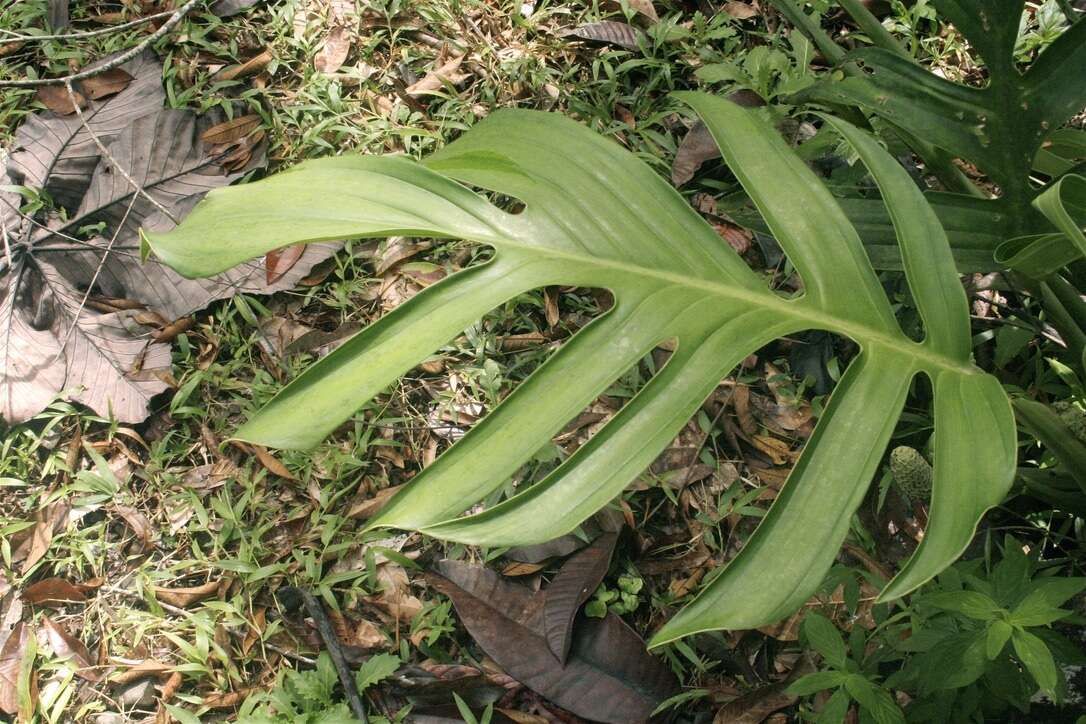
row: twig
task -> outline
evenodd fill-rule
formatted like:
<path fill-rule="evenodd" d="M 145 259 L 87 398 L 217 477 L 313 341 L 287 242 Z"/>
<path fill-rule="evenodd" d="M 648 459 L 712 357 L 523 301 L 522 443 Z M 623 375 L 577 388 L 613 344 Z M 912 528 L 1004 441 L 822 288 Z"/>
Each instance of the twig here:
<path fill-rule="evenodd" d="M 137 56 L 156 41 L 170 32 L 185 16 L 194 7 L 204 0 L 189 0 L 186 4 L 179 8 L 152 34 L 128 51 L 99 66 L 66 76 L 57 78 L 0 81 L 0 88 L 7 87 L 15 87 L 26 88 L 47 86 L 64 85 L 70 86 L 72 82 L 95 76 L 117 67 Z"/>
<path fill-rule="evenodd" d="M 83 127 L 88 133 L 99 151 L 126 180 L 132 187 L 137 195 L 141 195 L 145 198 L 176 225 L 180 223 L 174 215 L 143 189 L 130 175 L 115 159 L 88 124 L 78 103 L 70 79 L 66 79 L 64 84 L 74 109 Z M 191 0 L 187 7 L 200 0 Z"/>
<path fill-rule="evenodd" d="M 315 598 L 309 591 L 304 590 L 300 592 L 308 612 L 314 621 L 333 662 L 354 716 L 364 724 L 368 724 L 368 718 L 357 687 L 345 658 L 332 624 L 320 601 Z"/>
<path fill-rule="evenodd" d="M 96 30 L 50 35 L 26 35 L 2 28 L 0 28 L 0 33 L 6 34 L 9 38 L 4 42 L 17 41 L 43 41 L 77 39 L 94 37 L 124 30 L 133 27 L 173 14 L 174 10 L 168 10 L 120 24 Z"/>

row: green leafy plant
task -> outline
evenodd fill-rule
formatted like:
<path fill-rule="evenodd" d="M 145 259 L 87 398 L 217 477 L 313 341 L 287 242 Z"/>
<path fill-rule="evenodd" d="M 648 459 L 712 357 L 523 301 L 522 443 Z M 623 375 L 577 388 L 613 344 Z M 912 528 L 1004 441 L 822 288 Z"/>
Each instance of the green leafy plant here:
<path fill-rule="evenodd" d="M 616 588 L 610 588 L 605 584 L 601 584 L 594 594 L 592 599 L 585 604 L 585 615 L 596 618 L 604 618 L 609 610 L 618 615 L 624 615 L 636 611 L 640 604 L 639 594 L 643 586 L 643 579 L 630 575 L 620 575 L 616 582 Z"/>
<path fill-rule="evenodd" d="M 347 704 L 342 702 L 336 692 L 339 682 L 336 670 L 328 653 L 321 651 L 314 669 L 307 671 L 285 670 L 279 682 L 271 691 L 249 697 L 243 706 L 237 722 L 243 724 L 353 724 L 358 721 L 352 714 Z M 368 659 L 355 674 L 356 684 L 360 693 L 388 678 L 400 667 L 400 657 L 390 654 L 379 654 Z"/>
<path fill-rule="evenodd" d="M 1019 34 L 1026 0 L 996 0 L 979 4 L 952 0 L 933 0 L 933 5 L 969 42 L 985 63 L 988 80 L 983 88 L 953 82 L 925 69 L 885 30 L 860 1 L 847 0 L 840 3 L 876 45 L 846 53 L 792 0 L 772 0 L 773 4 L 812 39 L 824 55 L 845 71 L 819 82 L 791 99 L 859 110 L 874 117 L 913 148 L 943 182 L 945 189 L 927 194 L 947 230 L 960 267 L 982 269 L 1010 267 L 1041 279 L 1086 254 L 1082 227 L 1086 222 L 1086 179 L 1081 176 L 1086 158 L 1086 131 L 1061 127 L 1086 106 L 1086 22 L 1060 23 L 1053 7 L 1038 13 L 1040 26 Z M 870 244 L 877 265 L 893 266 L 896 253 L 878 200 L 849 199 L 844 205 Z M 998 190 L 998 196 L 965 177 L 951 162 L 960 158 L 976 166 Z M 1038 48 L 1044 48 L 1024 72 L 1018 65 Z"/>
<path fill-rule="evenodd" d="M 803 634 L 808 646 L 822 656 L 825 668 L 800 678 L 788 688 L 790 694 L 805 696 L 829 689 L 833 691 L 815 721 L 819 724 L 838 724 L 844 720 L 851 702 L 855 701 L 870 720 L 883 724 L 904 723 L 905 717 L 890 691 L 880 683 L 877 668 L 878 658 L 864 656 L 862 629 L 854 627 L 853 631 L 861 634 L 853 639 L 854 647 L 849 648 L 834 624 L 820 614 L 811 613 L 803 621 Z"/>
<path fill-rule="evenodd" d="M 870 616 L 877 625 L 869 631 L 858 623 L 855 606 L 847 606 L 853 622 L 846 641 L 832 622 L 814 612 L 807 615 L 801 628 L 805 644 L 822 657 L 820 670 L 797 680 L 788 691 L 803 698 L 828 689 L 833 694 L 805 719 L 817 722 L 841 722 L 851 702 L 858 703 L 861 721 L 960 722 L 1004 721 L 1010 708 L 1027 714 L 1038 691 L 1057 703 L 1063 700 L 1066 687 L 1062 665 L 1081 665 L 1086 656 L 1051 625 L 1083 621 L 1063 604 L 1086 587 L 1086 579 L 1057 576 L 1063 567 L 1041 563 L 1037 553 L 1026 555 L 1021 542 L 1009 536 L 1004 541 L 1000 561 L 989 568 L 982 558 L 955 564 L 894 612 L 884 606 L 874 606 Z M 899 704 L 892 692 L 908 694 Z"/>
<path fill-rule="evenodd" d="M 881 595 L 896 598 L 924 583 L 961 554 L 983 512 L 1000 501 L 1010 486 L 1015 464 L 1015 432 L 1009 403 L 998 381 L 971 364 L 967 306 L 944 232 L 909 175 L 870 137 L 844 121 L 826 120 L 854 146 L 879 185 L 896 225 L 907 277 L 927 331 L 922 343 L 903 334 L 852 225 L 826 187 L 768 124 L 733 103 L 703 93 L 676 94 L 698 112 L 805 283 L 802 296 L 780 297 L 651 169 L 616 145 L 558 114 L 500 110 L 421 164 L 395 157 L 341 157 L 306 163 L 261 182 L 214 192 L 171 234 L 147 233 L 151 249 L 180 273 L 197 277 L 288 244 L 326 239 L 403 234 L 471 239 L 494 248 L 493 259 L 429 287 L 308 369 L 238 431 L 238 438 L 271 446 L 304 449 L 314 446 L 407 370 L 492 308 L 530 289 L 552 284 L 606 287 L 617 300 L 611 309 L 570 340 L 489 415 L 393 498 L 370 525 L 420 530 L 442 539 L 493 546 L 542 542 L 568 532 L 617 496 L 666 447 L 721 379 L 749 353 L 781 335 L 818 328 L 849 336 L 863 349 L 844 373 L 789 480 L 743 551 L 653 640 L 656 645 L 709 628 L 752 628 L 791 614 L 817 588 L 831 564 L 882 456 L 915 376 L 925 374 L 934 386 L 934 479 L 929 529 L 919 550 Z M 490 494 L 623 372 L 664 339 L 679 340 L 670 360 L 604 428 L 544 480 L 481 513 L 455 517 Z M 456 181 L 514 197 L 527 206 L 518 214 L 504 212 Z"/>
<path fill-rule="evenodd" d="M 1055 701 L 1061 701 L 1066 687 L 1062 668 L 1056 663 L 1080 664 L 1086 656 L 1051 626 L 1055 622 L 1082 620 L 1062 605 L 1086 587 L 1086 579 L 1054 576 L 1055 568 L 1040 569 L 1035 556 L 1024 554 L 1022 544 L 1009 535 L 1003 545 L 1003 558 L 986 573 L 983 559 L 957 564 L 917 596 L 903 615 L 908 623 L 909 637 L 902 639 L 900 635 L 888 642 L 907 657 L 900 669 L 890 677 L 887 684 L 909 690 L 918 699 L 909 712 L 911 721 L 948 721 L 973 719 L 972 711 L 995 713 L 1010 706 L 1027 712 L 1032 696 L 1039 690 Z"/>

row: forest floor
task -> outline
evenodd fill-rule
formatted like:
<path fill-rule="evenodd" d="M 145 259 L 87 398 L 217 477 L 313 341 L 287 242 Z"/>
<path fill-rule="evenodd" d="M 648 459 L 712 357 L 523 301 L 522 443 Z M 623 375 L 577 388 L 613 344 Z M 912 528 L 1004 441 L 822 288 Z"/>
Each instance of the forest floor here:
<path fill-rule="evenodd" d="M 423 573 L 438 558 L 484 563 L 536 590 L 553 579 L 564 557 L 584 544 L 572 538 L 523 550 L 480 550 L 390 531 L 362 532 L 367 519 L 572 335 L 612 303 L 604 289 L 537 289 L 494 310 L 368 405 L 314 451 L 265 451 L 228 442 L 241 422 L 290 378 L 380 315 L 477 258 L 477 250 L 464 242 L 394 239 L 350 241 L 293 289 L 270 296 L 238 295 L 197 312 L 173 340 L 171 392 L 155 398 L 147 421 L 120 425 L 69 402 L 55 401 L 31 421 L 6 429 L 0 453 L 0 638 L 24 617 L 45 633 L 32 665 L 35 690 L 21 701 L 41 722 L 217 721 L 252 711 L 256 693 L 274 691 L 284 669 L 312 670 L 325 643 L 314 619 L 285 600 L 283 587 L 319 598 L 351 665 L 390 665 L 364 693 L 371 718 L 400 716 L 410 707 L 448 712 L 454 691 L 476 712 L 496 701 L 495 721 L 576 722 L 580 718 L 512 679 L 482 651 Z M 667 94 L 684 88 L 733 89 L 695 76 L 702 65 L 732 60 L 766 101 L 807 73 L 809 47 L 757 3 L 730 2 L 708 15 L 695 3 L 438 0 L 284 0 L 218 13 L 202 4 L 157 43 L 169 105 L 246 121 L 250 137 L 263 137 L 270 171 L 332 154 L 395 152 L 421 158 L 500 107 L 563 111 L 627 148 L 666 177 L 689 178 L 702 159 L 672 168 L 694 116 Z M 626 527 L 593 602 L 597 611 L 609 606 L 646 638 L 698 590 L 706 575 L 733 556 L 765 512 L 797 457 L 851 348 L 846 340 L 811 334 L 762 349 L 725 380 L 660 459 L 615 504 Z M 797 617 L 761 631 L 704 634 L 655 652 L 685 692 L 668 709 L 679 721 L 784 721 L 794 700 L 777 683 L 804 666 Z M 888 574 L 876 537 L 914 547 L 918 512 L 893 491 L 885 472 L 820 595 L 808 604 L 848 627 L 871 627 L 875 583 Z M 625 374 L 514 477 L 520 484 L 538 480 L 604 425 L 668 357 L 663 346 Z M 0 42 L 0 77 L 18 77 L 29 63 L 42 75 L 64 73 L 140 42 L 145 26 L 66 42 Z M 722 171 L 712 171 L 679 188 L 730 244 L 776 283 L 787 286 L 791 272 L 770 247 L 715 212 Z M 968 77 L 971 62 L 954 36 L 932 34 L 928 18 L 904 16 L 896 29 L 950 73 Z M 161 9 L 149 1 L 71 3 L 71 29 L 90 30 Z M 33 90 L 4 91 L 0 104 L 0 142 L 10 146 L 21 123 L 50 104 Z M 0 28 L 41 28 L 48 3 L 33 0 L 0 9 Z M 318 687 L 317 705 L 338 698 Z"/>

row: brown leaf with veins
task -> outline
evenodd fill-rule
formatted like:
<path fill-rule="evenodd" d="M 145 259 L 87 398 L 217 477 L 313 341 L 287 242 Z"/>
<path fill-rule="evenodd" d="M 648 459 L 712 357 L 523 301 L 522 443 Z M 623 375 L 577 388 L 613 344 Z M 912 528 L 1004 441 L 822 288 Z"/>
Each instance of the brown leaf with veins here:
<path fill-rule="evenodd" d="M 211 279 L 187 280 L 156 261 L 141 262 L 139 229 L 167 230 L 187 214 L 206 191 L 229 183 L 264 162 L 263 146 L 247 144 L 259 134 L 252 133 L 233 147 L 212 146 L 199 137 L 220 119 L 165 107 L 161 63 L 149 51 L 120 66 L 133 78 L 121 92 L 89 102 L 81 117 L 39 113 L 30 115 L 18 129 L 1 185 L 24 185 L 43 189 L 67 215 L 59 228 L 45 228 L 41 219 L 33 224 L 19 213 L 19 195 L 0 190 L 0 216 L 14 242 L 8 263 L 0 267 L 0 415 L 12 423 L 34 416 L 62 392 L 100 413 L 128 423 L 146 418 L 151 398 L 169 387 L 170 351 L 165 334 L 158 339 L 135 319 L 135 304 L 165 320 L 181 320 L 212 301 L 243 292 L 266 293 L 294 286 L 315 262 L 327 257 L 335 246 L 310 244 L 303 260 L 273 286 L 266 283 L 264 265 L 250 261 Z M 102 234 L 73 246 L 66 236 L 91 224 L 103 224 Z M 145 192 L 134 194 L 129 178 Z M 103 309 L 96 300 L 111 300 Z"/>
<path fill-rule="evenodd" d="M 0 649 L 0 711 L 12 716 L 19 712 L 19 705 L 18 688 L 20 672 L 24 666 L 24 661 L 31 650 L 27 645 L 34 634 L 28 625 L 20 620 L 12 630 Z"/>
<path fill-rule="evenodd" d="M 72 635 L 62 626 L 47 616 L 42 618 L 42 624 L 54 653 L 58 658 L 71 660 L 77 667 L 75 673 L 86 681 L 94 683 L 101 681 L 103 675 L 94 668 L 93 660 L 86 646 L 79 640 Z"/>
<path fill-rule="evenodd" d="M 561 665 L 548 647 L 544 628 L 543 605 L 544 594 L 536 594 L 526 587 L 506 580 L 487 568 L 453 561 L 441 561 L 426 579 L 436 590 L 450 597 L 463 623 L 477 643 L 508 674 L 562 707 L 584 718 L 618 724 L 630 724 L 648 721 L 656 707 L 677 690 L 674 677 L 661 660 L 647 652 L 643 640 L 617 616 L 612 613 L 602 620 L 582 618 L 575 623 L 574 640 L 566 665 Z"/>
<path fill-rule="evenodd" d="M 349 28 L 338 25 L 331 28 L 325 38 L 323 43 L 314 60 L 314 67 L 322 73 L 329 74 L 335 73 L 344 64 L 352 46 L 352 40 Z"/>

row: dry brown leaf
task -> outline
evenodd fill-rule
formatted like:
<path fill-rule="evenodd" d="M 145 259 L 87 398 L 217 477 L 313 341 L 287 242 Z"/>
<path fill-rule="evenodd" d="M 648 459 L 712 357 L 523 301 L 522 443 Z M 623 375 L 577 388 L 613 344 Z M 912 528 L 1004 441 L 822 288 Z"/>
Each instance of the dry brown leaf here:
<path fill-rule="evenodd" d="M 174 666 L 152 659 L 146 659 L 110 677 L 110 681 L 115 684 L 123 685 L 148 677 L 162 678 L 173 673 Z"/>
<path fill-rule="evenodd" d="M 36 514 L 37 522 L 25 544 L 26 550 L 21 544 L 12 556 L 14 560 L 24 559 L 22 573 L 26 573 L 38 563 L 48 550 L 54 535 L 62 529 L 65 525 L 70 507 L 66 501 L 57 501 Z"/>
<path fill-rule="evenodd" d="M 629 7 L 633 9 L 650 20 L 654 23 L 659 21 L 659 17 L 651 0 L 628 0 Z"/>
<path fill-rule="evenodd" d="M 65 87 L 58 86 L 42 86 L 35 92 L 35 99 L 42 103 L 50 110 L 59 115 L 69 115 L 75 113 L 77 106 L 81 110 L 87 106 L 86 98 L 76 90 L 70 95 Z"/>
<path fill-rule="evenodd" d="M 218 591 L 221 582 L 213 580 L 201 585 L 193 587 L 169 588 L 155 586 L 153 589 L 156 599 L 161 602 L 180 608 L 184 608 L 215 595 Z"/>
<path fill-rule="evenodd" d="M 752 441 L 755 447 L 769 457 L 775 465 L 783 465 L 793 462 L 797 459 L 799 454 L 792 451 L 790 446 L 787 442 L 765 435 L 754 435 Z"/>
<path fill-rule="evenodd" d="M 269 472 L 281 478 L 297 482 L 298 478 L 285 467 L 275 456 L 262 446 L 254 445 L 249 446 L 260 462 Z"/>
<path fill-rule="evenodd" d="M 261 119 L 258 115 L 248 114 L 212 126 L 202 133 L 200 137 L 204 142 L 216 145 L 232 143 L 246 136 L 258 127 Z"/>
<path fill-rule="evenodd" d="M 317 70 L 326 74 L 335 73 L 344 63 L 351 49 L 352 39 L 349 29 L 343 26 L 335 26 L 330 29 L 314 60 L 314 65 Z"/>
<path fill-rule="evenodd" d="M 372 496 L 366 499 L 356 503 L 348 510 L 347 517 L 364 520 L 376 515 L 399 489 L 402 486 L 391 486 L 378 491 Z"/>
<path fill-rule="evenodd" d="M 547 339 L 541 332 L 531 332 L 529 333 L 515 334 L 504 337 L 501 341 L 501 347 L 503 351 L 517 351 L 536 348 L 547 343 Z"/>
<path fill-rule="evenodd" d="M 268 284 L 272 284 L 278 281 L 294 266 L 304 253 L 306 244 L 296 244 L 287 247 L 269 252 L 265 255 L 266 279 Z"/>
<path fill-rule="evenodd" d="M 544 292 L 544 307 L 545 317 L 549 328 L 553 329 L 557 325 L 560 320 L 560 315 L 558 303 L 558 292 L 556 287 L 547 287 Z"/>
<path fill-rule="evenodd" d="M 227 709 L 236 707 L 249 696 L 260 689 L 256 688 L 247 688 L 231 692 L 217 693 L 203 698 L 202 705 L 211 709 Z"/>
<path fill-rule="evenodd" d="M 737 384 L 734 389 L 733 400 L 733 404 L 738 422 L 742 432 L 746 435 L 754 435 L 757 431 L 757 425 L 751 414 L 750 407 L 750 391 L 747 385 Z"/>
<path fill-rule="evenodd" d="M 447 60 L 443 64 L 427 73 L 424 77 L 407 88 L 406 93 L 412 96 L 421 95 L 439 90 L 447 83 L 453 85 L 463 81 L 468 76 L 457 72 L 464 58 L 463 54 Z"/>
<path fill-rule="evenodd" d="M 215 73 L 212 77 L 212 81 L 217 82 L 243 78 L 256 74 L 263 70 L 272 60 L 273 56 L 269 48 L 242 64 L 227 66 Z"/>
<path fill-rule="evenodd" d="M 761 15 L 761 10 L 757 2 L 750 4 L 735 0 L 731 0 L 724 5 L 723 11 L 734 18 L 742 20 L 753 18 Z"/>
<path fill-rule="evenodd" d="M 546 567 L 544 563 L 528 563 L 513 561 L 505 566 L 502 570 L 503 576 L 515 577 L 529 575 L 536 573 Z"/>
<path fill-rule="evenodd" d="M 145 515 L 136 509 L 128 506 L 115 505 L 111 510 L 121 517 L 141 542 L 145 552 L 153 548 L 153 530 L 151 524 Z"/>
<path fill-rule="evenodd" d="M 92 658 L 86 646 L 65 629 L 47 616 L 42 618 L 42 623 L 55 656 L 62 659 L 70 659 L 77 667 L 75 673 L 84 680 L 95 683 L 102 679 L 102 674 L 93 668 Z"/>
<path fill-rule="evenodd" d="M 377 574 L 378 581 L 382 588 L 378 601 L 395 619 L 401 622 L 410 622 L 423 608 L 422 602 L 416 597 L 410 593 L 409 580 L 405 569 L 397 563 L 388 562 L 378 567 Z"/>
<path fill-rule="evenodd" d="M 64 579 L 54 577 L 42 580 L 29 586 L 21 595 L 22 601 L 27 604 L 38 605 L 46 605 L 84 602 L 87 598 L 87 594 L 97 588 L 85 585 L 74 584 Z"/>
<path fill-rule="evenodd" d="M 10 715 L 15 715 L 19 712 L 18 689 L 19 674 L 25 657 L 29 652 L 27 645 L 33 633 L 24 622 L 19 621 L 12 630 L 0 650 L 0 711 Z"/>
<path fill-rule="evenodd" d="M 98 100 L 113 95 L 122 91 L 134 80 L 133 76 L 122 68 L 114 68 L 97 75 L 84 79 L 80 85 L 82 93 L 91 100 Z"/>

